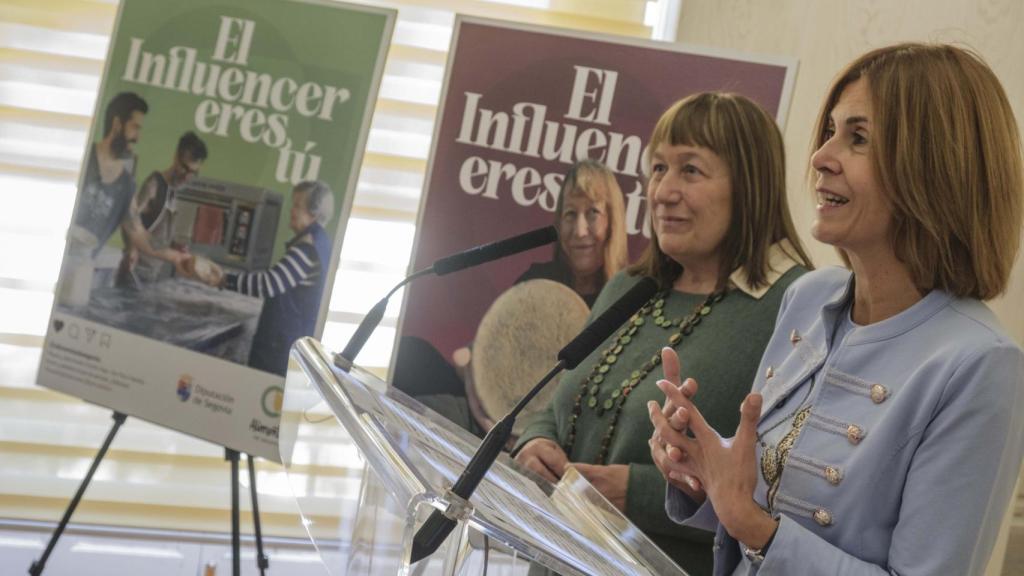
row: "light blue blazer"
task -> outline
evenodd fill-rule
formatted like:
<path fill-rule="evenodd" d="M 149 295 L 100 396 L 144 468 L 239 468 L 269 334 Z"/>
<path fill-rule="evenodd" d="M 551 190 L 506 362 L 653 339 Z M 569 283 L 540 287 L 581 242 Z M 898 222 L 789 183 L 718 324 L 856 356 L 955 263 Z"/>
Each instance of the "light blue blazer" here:
<path fill-rule="evenodd" d="M 762 576 L 855 574 L 944 575 L 981 574 L 987 565 L 1001 522 L 1011 500 L 1024 450 L 1024 353 L 1002 329 L 991 311 L 981 302 L 934 291 L 907 310 L 887 320 L 853 330 L 829 349 L 828 339 L 852 293 L 852 275 L 847 269 L 829 268 L 804 275 L 788 289 L 753 388 L 764 396 L 759 433 L 792 413 L 778 408 L 788 394 L 805 394 L 812 375 L 818 375 L 810 396 L 812 411 L 789 455 L 774 504 L 781 524 L 761 567 L 752 571 Z M 709 503 L 698 507 L 680 491 L 669 486 L 666 503 L 669 516 L 681 523 L 715 531 L 715 575 L 732 575 L 742 557 L 738 543 L 721 528 Z M 763 502 L 767 487 L 758 467 L 758 500 Z"/>

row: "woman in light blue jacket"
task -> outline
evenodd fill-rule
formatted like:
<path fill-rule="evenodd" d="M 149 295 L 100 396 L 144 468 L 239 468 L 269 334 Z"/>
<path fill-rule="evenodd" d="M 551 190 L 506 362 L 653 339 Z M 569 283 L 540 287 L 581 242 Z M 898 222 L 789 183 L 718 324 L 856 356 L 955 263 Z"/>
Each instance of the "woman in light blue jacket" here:
<path fill-rule="evenodd" d="M 852 63 L 833 85 L 819 118 L 812 166 L 816 176 L 817 213 L 811 234 L 838 249 L 847 266 L 809 273 L 789 287 L 752 391 L 741 407 L 741 424 L 731 439 L 723 440 L 688 399 L 699 393 L 696 381 L 679 382 L 679 364 L 672 351 L 663 351 L 665 405 L 649 405 L 655 431 L 651 439 L 652 457 L 669 482 L 666 511 L 678 522 L 715 531 L 715 574 L 797 575 L 802 574 L 979 574 L 984 571 L 1013 492 L 1024 451 L 1024 355 L 983 302 L 1004 292 L 1020 241 L 1024 176 L 1017 125 L 1002 87 L 990 69 L 974 54 L 952 46 L 905 44 L 872 51 Z"/>

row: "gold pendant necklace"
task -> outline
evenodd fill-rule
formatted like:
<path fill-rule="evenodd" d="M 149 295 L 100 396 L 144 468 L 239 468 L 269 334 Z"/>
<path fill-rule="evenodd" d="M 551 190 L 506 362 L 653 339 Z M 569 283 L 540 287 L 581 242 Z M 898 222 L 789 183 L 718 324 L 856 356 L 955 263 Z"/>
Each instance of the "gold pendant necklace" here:
<path fill-rule="evenodd" d="M 813 390 L 816 381 L 812 380 L 803 399 L 791 413 L 762 432 L 757 433 L 756 439 L 762 450 L 760 461 L 760 467 L 762 475 L 768 487 L 767 497 L 768 511 L 771 512 L 774 508 L 775 497 L 781 481 L 782 473 L 788 459 L 789 454 L 798 437 L 805 422 L 810 413 L 811 406 L 807 403 Z M 764 439 L 770 432 L 787 422 L 792 422 L 791 428 L 774 447 L 769 445 Z"/>

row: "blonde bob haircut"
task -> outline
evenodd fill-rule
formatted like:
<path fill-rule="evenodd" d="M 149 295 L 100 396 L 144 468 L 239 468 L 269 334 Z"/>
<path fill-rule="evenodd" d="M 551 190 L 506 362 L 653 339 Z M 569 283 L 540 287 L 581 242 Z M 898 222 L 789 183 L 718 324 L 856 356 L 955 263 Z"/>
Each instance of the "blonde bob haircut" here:
<path fill-rule="evenodd" d="M 1013 112 L 1000 82 L 977 54 L 955 46 L 906 43 L 874 50 L 853 61 L 835 80 L 817 120 L 814 149 L 825 143 L 830 114 L 846 86 L 862 78 L 866 79 L 874 110 L 872 143 L 870 152 L 878 180 L 893 209 L 893 224 L 890 242 L 896 256 L 908 269 L 917 288 L 924 293 L 937 288 L 957 296 L 987 300 L 1004 293 L 1020 242 L 1024 183 L 1020 138 Z M 847 255 L 840 249 L 841 255 L 849 266 Z"/>
<path fill-rule="evenodd" d="M 752 288 L 760 288 L 768 284 L 770 247 L 774 244 L 787 239 L 792 248 L 790 257 L 808 269 L 813 268 L 795 230 L 789 210 L 785 180 L 785 157 L 782 136 L 774 120 L 758 104 L 739 94 L 715 92 L 693 94 L 677 102 L 664 112 L 654 128 L 648 147 L 650 154 L 662 144 L 695 146 L 709 149 L 721 158 L 728 167 L 731 190 L 731 220 L 720 251 L 719 286 L 723 286 L 731 272 L 741 268 Z M 632 274 L 643 274 L 655 278 L 663 289 L 669 289 L 682 272 L 682 266 L 662 251 L 656 233 L 652 232 L 652 240 L 638 262 L 629 269 Z"/>
<path fill-rule="evenodd" d="M 605 244 L 603 269 L 605 282 L 626 265 L 628 260 L 625 218 L 625 206 L 622 191 L 613 173 L 602 163 L 595 160 L 587 159 L 575 163 L 565 175 L 558 198 L 555 225 L 559 227 L 566 197 L 581 195 L 596 204 L 602 205 L 607 215 L 608 227 Z M 555 260 L 560 263 L 565 261 L 560 242 L 555 251 Z"/>

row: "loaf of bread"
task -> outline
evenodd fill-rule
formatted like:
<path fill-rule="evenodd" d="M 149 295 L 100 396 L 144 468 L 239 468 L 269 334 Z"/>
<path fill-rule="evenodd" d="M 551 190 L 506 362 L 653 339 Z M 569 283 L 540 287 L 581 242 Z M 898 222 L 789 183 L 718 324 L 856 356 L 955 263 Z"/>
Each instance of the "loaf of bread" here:
<path fill-rule="evenodd" d="M 207 258 L 200 256 L 194 256 L 193 272 L 195 277 L 203 283 L 213 286 L 219 285 L 223 274 L 222 269 L 216 264 Z"/>

